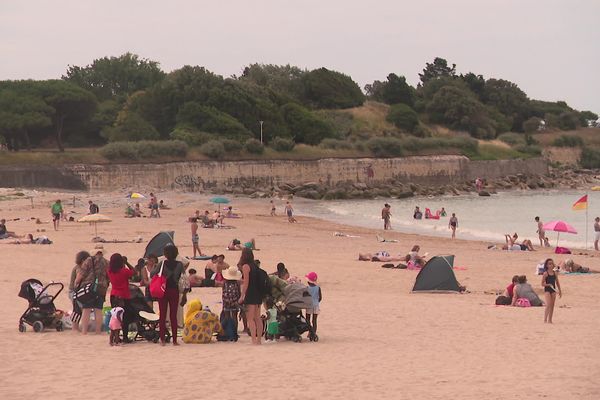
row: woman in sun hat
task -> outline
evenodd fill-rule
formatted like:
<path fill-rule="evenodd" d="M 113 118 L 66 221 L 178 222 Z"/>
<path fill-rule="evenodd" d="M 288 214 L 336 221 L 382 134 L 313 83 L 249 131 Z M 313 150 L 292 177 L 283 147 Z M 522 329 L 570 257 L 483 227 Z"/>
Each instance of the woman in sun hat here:
<path fill-rule="evenodd" d="M 308 282 L 308 290 L 311 296 L 313 305 L 312 308 L 306 310 L 306 318 L 307 322 L 311 325 L 315 334 L 316 334 L 317 330 L 317 319 L 320 312 L 320 303 L 322 300 L 322 292 L 320 286 L 317 285 L 318 276 L 316 272 L 310 272 L 305 276 Z M 311 314 L 312 316 L 312 322 L 311 319 Z"/>
<path fill-rule="evenodd" d="M 222 320 L 223 324 L 226 319 L 230 319 L 234 327 L 234 331 L 237 336 L 238 322 L 238 313 L 240 308 L 239 301 L 241 294 L 240 282 L 242 278 L 242 274 L 237 266 L 230 266 L 230 267 L 222 271 L 223 279 L 224 279 L 222 293 L 222 301 L 223 309 Z"/>

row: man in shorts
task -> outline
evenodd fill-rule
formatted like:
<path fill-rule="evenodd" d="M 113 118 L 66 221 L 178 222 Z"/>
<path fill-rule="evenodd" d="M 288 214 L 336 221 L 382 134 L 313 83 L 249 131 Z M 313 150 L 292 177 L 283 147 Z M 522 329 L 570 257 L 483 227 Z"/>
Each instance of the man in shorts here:
<path fill-rule="evenodd" d="M 600 240 L 600 217 L 596 217 L 595 220 L 594 226 L 595 236 L 594 246 L 596 251 L 600 250 L 599 249 L 598 244 Z"/>
<path fill-rule="evenodd" d="M 382 210 L 382 218 L 384 221 L 384 230 L 388 230 L 391 229 L 391 225 L 390 221 L 391 217 L 391 210 L 390 212 L 391 207 L 387 202 Z"/>
<path fill-rule="evenodd" d="M 61 214 L 63 213 L 63 209 L 60 198 L 51 206 L 51 212 L 53 220 L 54 230 L 57 231 L 59 226 L 60 218 L 61 220 Z"/>

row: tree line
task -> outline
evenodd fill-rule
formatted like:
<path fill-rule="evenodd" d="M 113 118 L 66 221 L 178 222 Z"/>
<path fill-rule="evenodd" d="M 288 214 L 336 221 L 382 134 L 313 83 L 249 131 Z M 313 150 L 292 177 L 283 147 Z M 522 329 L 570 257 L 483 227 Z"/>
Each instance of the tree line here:
<path fill-rule="evenodd" d="M 363 91 L 348 75 L 324 68 L 308 70 L 292 66 L 253 64 L 246 66 L 240 75 L 225 78 L 199 66 L 186 66 L 166 74 L 157 62 L 128 53 L 117 57 L 106 57 L 95 60 L 88 66 L 69 66 L 61 79 L 38 81 L 28 80 L 0 82 L 0 141 L 13 150 L 55 146 L 62 152 L 66 146 L 97 146 L 111 142 L 177 139 L 192 145 L 201 145 L 213 140 L 244 143 L 261 135 L 260 120 L 264 122 L 263 141 L 267 143 L 301 143 L 316 145 L 325 140 L 343 140 L 348 132 L 340 127 L 345 122 L 326 110 L 342 110 L 360 106 L 368 99 L 391 105 L 387 118 L 403 133 L 418 136 L 428 136 L 427 124 L 433 123 L 468 132 L 474 137 L 488 139 L 506 131 L 521 132 L 535 130 L 543 118 L 547 127 L 567 130 L 576 128 L 598 118 L 594 113 L 574 110 L 564 102 L 548 102 L 529 99 L 516 84 L 502 79 L 487 79 L 474 73 L 457 75 L 455 66 L 440 57 L 425 65 L 417 87 L 410 86 L 404 77 L 391 72 L 385 80 L 366 85 Z"/>

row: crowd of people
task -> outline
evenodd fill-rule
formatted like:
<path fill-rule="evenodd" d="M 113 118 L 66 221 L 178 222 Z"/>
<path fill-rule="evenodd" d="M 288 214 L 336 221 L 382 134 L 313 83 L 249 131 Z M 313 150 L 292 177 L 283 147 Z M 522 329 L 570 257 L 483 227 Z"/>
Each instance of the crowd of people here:
<path fill-rule="evenodd" d="M 99 335 L 105 327 L 110 330 L 109 345 L 118 345 L 132 342 L 128 330 L 139 317 L 133 305 L 131 283 L 145 289 L 144 300 L 153 310 L 153 303 L 158 303 L 158 332 L 160 344 L 165 345 L 170 336 L 173 345 L 179 345 L 179 337 L 186 343 L 210 343 L 212 339 L 238 341 L 238 318 L 243 322 L 243 331 L 250 335 L 252 344 L 260 344 L 264 335 L 270 343 L 279 338 L 277 315 L 285 300 L 284 291 L 287 284 L 298 283 L 299 279 L 291 276 L 283 263 L 279 263 L 275 272 L 269 275 L 262 269 L 250 246 L 243 246 L 238 263 L 232 267 L 226 263 L 224 255 L 214 255 L 206 264 L 204 278 L 199 277 L 197 271 L 189 267 L 190 261 L 179 256 L 178 248 L 173 244 L 165 246 L 160 259 L 155 254 L 141 260 L 133 267 L 121 253 L 113 253 L 109 259 L 105 258 L 103 246 L 99 245 L 91 252 L 79 251 L 76 256 L 69 283 L 69 295 L 73 305 L 71 316 L 73 332 L 88 334 L 92 315 L 94 320 L 94 331 Z M 311 334 L 316 334 L 319 306 L 322 299 L 322 292 L 317 282 L 317 273 L 311 272 L 305 276 L 307 281 L 306 291 L 311 300 L 311 306 L 306 308 L 305 320 L 311 325 Z M 219 316 L 197 298 L 187 302 L 187 295 L 194 287 L 222 287 L 222 309 Z M 110 309 L 108 321 L 103 318 L 102 312 L 108 294 Z M 153 282 L 163 281 L 162 289 Z M 180 323 L 183 329 L 179 335 Z M 182 309 L 187 306 L 185 314 Z"/>

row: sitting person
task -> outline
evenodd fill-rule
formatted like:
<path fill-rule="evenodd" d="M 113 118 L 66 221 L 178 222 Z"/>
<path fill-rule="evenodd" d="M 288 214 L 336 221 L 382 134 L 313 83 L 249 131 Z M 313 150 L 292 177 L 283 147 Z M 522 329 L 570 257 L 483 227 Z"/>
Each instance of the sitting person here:
<path fill-rule="evenodd" d="M 201 300 L 196 299 L 189 301 L 188 309 L 185 315 L 183 332 L 182 337 L 183 342 L 187 344 L 206 344 L 211 342 L 213 335 L 222 333 L 222 328 L 218 316 L 209 310 L 203 310 Z"/>
<path fill-rule="evenodd" d="M 159 209 L 165 209 L 167 210 L 171 208 L 166 205 L 166 203 L 165 205 L 163 200 L 160 200 L 159 203 Z"/>
<path fill-rule="evenodd" d="M 518 283 L 515 285 L 513 290 L 512 305 L 515 306 L 520 298 L 523 298 L 528 300 L 531 306 L 542 306 L 543 303 L 539 297 L 535 292 L 532 287 L 528 282 L 527 284 L 527 279 L 525 275 L 518 276 Z"/>
<path fill-rule="evenodd" d="M 406 262 L 407 260 L 407 266 L 410 268 L 421 268 L 425 265 L 426 259 L 425 261 L 426 254 L 423 256 L 421 256 L 417 253 L 421 250 L 419 245 L 414 245 L 410 252 L 408 254 L 405 259 Z"/>
<path fill-rule="evenodd" d="M 213 214 L 212 219 L 213 224 L 218 226 L 219 225 L 223 224 L 223 221 L 224 217 L 220 212 L 219 210 L 215 210 Z"/>
<path fill-rule="evenodd" d="M 192 268 L 188 271 L 190 286 L 193 287 L 202 287 L 202 286 L 204 279 L 198 275 L 196 270 Z"/>
<path fill-rule="evenodd" d="M 281 262 L 277 264 L 277 268 L 276 272 L 275 272 L 270 275 L 275 275 L 279 278 L 283 280 L 285 280 L 289 279 L 290 275 L 284 263 Z"/>
<path fill-rule="evenodd" d="M 135 206 L 133 213 L 133 216 L 136 217 L 142 217 L 143 214 L 141 210 L 140 205 L 139 203 L 136 203 Z"/>
<path fill-rule="evenodd" d="M 15 232 L 8 231 L 6 225 L 6 220 L 1 218 L 0 223 L 0 239 L 13 238 L 18 238 L 19 236 L 15 234 Z"/>
<path fill-rule="evenodd" d="M 520 245 L 517 241 L 519 235 L 515 232 L 513 235 L 505 234 L 505 240 L 506 244 L 502 246 L 502 250 L 521 251 L 535 251 L 532 243 L 529 239 L 524 239 Z"/>
<path fill-rule="evenodd" d="M 125 210 L 125 217 L 127 218 L 131 218 L 135 217 L 135 213 L 134 208 L 130 205 L 132 204 L 128 204 Z"/>

